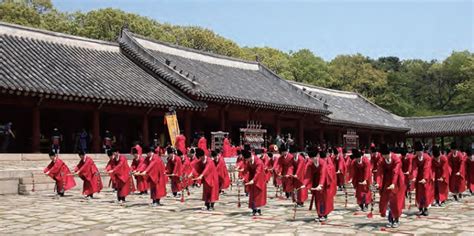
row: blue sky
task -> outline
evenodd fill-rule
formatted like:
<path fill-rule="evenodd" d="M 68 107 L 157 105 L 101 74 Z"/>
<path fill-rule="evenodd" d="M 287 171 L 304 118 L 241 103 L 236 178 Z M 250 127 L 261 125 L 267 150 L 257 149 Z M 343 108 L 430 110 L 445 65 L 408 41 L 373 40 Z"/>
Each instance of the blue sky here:
<path fill-rule="evenodd" d="M 307 48 L 327 61 L 341 54 L 351 54 L 360 53 L 375 58 L 382 56 L 397 56 L 403 59 L 417 58 L 426 60 L 446 58 L 452 51 L 467 50 L 474 51 L 474 7 L 473 0 L 432 1 L 424 0 L 413 1 L 403 0 L 368 0 L 364 1 L 356 0 L 310 1 L 254 0 L 115 0 L 85 0 L 77 1 L 53 0 L 54 6 L 62 11 L 88 11 L 101 8 L 112 7 L 150 17 L 159 21 L 179 25 L 195 25 L 208 28 L 219 34 L 236 42 L 242 46 L 269 46 L 285 51 Z"/>

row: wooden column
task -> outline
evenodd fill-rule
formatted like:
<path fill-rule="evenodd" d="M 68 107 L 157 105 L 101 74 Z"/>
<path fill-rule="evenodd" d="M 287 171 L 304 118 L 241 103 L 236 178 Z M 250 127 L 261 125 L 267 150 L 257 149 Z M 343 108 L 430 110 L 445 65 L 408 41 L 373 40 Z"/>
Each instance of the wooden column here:
<path fill-rule="evenodd" d="M 275 116 L 275 120 L 276 126 L 275 124 L 276 130 L 276 135 L 281 135 L 281 123 L 279 115 L 277 115 Z"/>
<path fill-rule="evenodd" d="M 220 131 L 226 131 L 226 117 L 224 108 L 223 108 L 221 109 L 220 110 L 220 115 L 219 113 L 220 121 Z"/>
<path fill-rule="evenodd" d="M 101 142 L 100 135 L 100 114 L 99 110 L 94 110 L 92 116 L 92 152 L 96 153 L 100 153 L 100 140 Z"/>
<path fill-rule="evenodd" d="M 342 131 L 343 130 L 339 129 L 337 131 L 337 146 L 342 146 Z"/>
<path fill-rule="evenodd" d="M 386 134 L 382 133 L 380 135 L 380 143 L 385 143 L 385 135 Z"/>
<path fill-rule="evenodd" d="M 369 132 L 368 135 L 368 145 L 370 146 L 373 141 L 372 138 L 372 132 Z"/>
<path fill-rule="evenodd" d="M 194 114 L 190 111 L 186 111 L 185 113 L 184 111 L 184 134 L 186 138 L 186 146 L 189 146 L 192 140 L 191 139 L 191 124 L 192 114 Z"/>
<path fill-rule="evenodd" d="M 435 146 L 436 144 L 436 137 L 432 137 L 432 146 Z"/>
<path fill-rule="evenodd" d="M 304 148 L 304 123 L 303 118 L 300 118 L 298 121 L 298 144 L 300 148 L 300 149 Z"/>
<path fill-rule="evenodd" d="M 35 106 L 32 110 L 32 144 L 31 151 L 34 153 L 39 153 L 40 151 L 40 111 L 38 106 Z"/>
<path fill-rule="evenodd" d="M 445 147 L 444 144 L 444 138 L 442 135 L 441 140 L 441 148 L 443 151 Z"/>
<path fill-rule="evenodd" d="M 143 141 L 144 146 L 149 146 L 150 142 L 149 144 L 149 119 L 148 114 L 144 114 L 143 117 L 142 127 Z"/>
<path fill-rule="evenodd" d="M 324 128 L 321 128 L 319 132 L 319 141 L 321 145 L 324 141 Z"/>

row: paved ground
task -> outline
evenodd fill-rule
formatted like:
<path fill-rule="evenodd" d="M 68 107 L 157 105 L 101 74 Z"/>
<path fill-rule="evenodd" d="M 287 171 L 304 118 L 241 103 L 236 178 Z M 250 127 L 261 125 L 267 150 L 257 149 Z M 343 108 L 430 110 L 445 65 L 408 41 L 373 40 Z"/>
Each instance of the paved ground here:
<path fill-rule="evenodd" d="M 52 192 L 37 193 L 28 196 L 10 195 L 0 196 L 0 234 L 71 234 L 94 235 L 117 234 L 239 234 L 250 234 L 254 235 L 269 234 L 345 234 L 363 233 L 368 234 L 396 233 L 407 234 L 457 234 L 474 235 L 474 197 L 466 197 L 460 202 L 451 202 L 444 208 L 430 208 L 430 217 L 420 218 L 415 215 L 415 207 L 405 211 L 401 223 L 401 227 L 397 229 L 385 229 L 386 220 L 376 215 L 368 220 L 367 214 L 357 211 L 355 204 L 349 204 L 346 210 L 344 206 L 344 195 L 339 192 L 336 201 L 336 209 L 329 217 L 329 221 L 325 224 L 314 222 L 314 212 L 309 212 L 307 206 L 298 209 L 296 219 L 292 221 L 293 207 L 290 201 L 275 198 L 274 188 L 270 188 L 268 206 L 263 209 L 263 216 L 255 217 L 250 216 L 247 206 L 247 198 L 242 196 L 242 208 L 237 208 L 236 188 L 226 194 L 216 206 L 216 212 L 201 211 L 200 189 L 192 189 L 191 197 L 186 196 L 186 200 L 183 204 L 179 199 L 168 197 L 162 200 L 164 206 L 151 208 L 148 196 L 132 195 L 125 206 L 120 206 L 114 203 L 114 193 L 107 189 L 92 200 L 83 200 L 78 191 L 68 192 L 64 198 L 57 199 Z M 353 198 L 349 196 L 349 203 L 354 202 Z"/>

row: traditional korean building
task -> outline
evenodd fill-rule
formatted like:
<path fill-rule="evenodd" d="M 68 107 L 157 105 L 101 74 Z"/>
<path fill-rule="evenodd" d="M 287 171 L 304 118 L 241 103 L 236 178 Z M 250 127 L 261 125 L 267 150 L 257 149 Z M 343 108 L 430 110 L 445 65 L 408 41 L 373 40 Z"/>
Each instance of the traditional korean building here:
<path fill-rule="evenodd" d="M 235 144 L 239 143 L 239 131 L 250 120 L 258 122 L 267 132 L 268 138 L 290 133 L 301 147 L 306 142 L 336 144 L 346 144 L 350 141 L 364 146 L 372 142 L 377 143 L 402 141 L 409 137 L 431 137 L 435 135 L 461 135 L 472 136 L 472 114 L 458 117 L 464 121 L 461 129 L 453 119 L 439 118 L 449 123 L 446 131 L 436 133 L 425 133 L 423 118 L 405 118 L 397 116 L 377 106 L 359 94 L 328 89 L 297 83 L 291 83 L 281 78 L 257 61 L 246 61 L 182 47 L 149 39 L 131 32 L 125 28 L 118 34 L 117 42 L 107 42 L 24 27 L 0 22 L 0 124 L 11 121 L 17 136 L 9 152 L 46 152 L 49 148 L 50 137 L 53 129 L 58 127 L 63 136 L 63 152 L 72 152 L 77 149 L 78 137 L 82 130 L 89 133 L 90 152 L 100 152 L 105 130 L 111 131 L 116 138 L 118 147 L 125 153 L 135 141 L 148 145 L 156 132 L 163 142 L 168 139 L 166 127 L 163 123 L 165 113 L 172 109 L 176 111 L 180 127 L 190 143 L 198 132 L 203 132 L 209 138 L 212 131 L 228 131 Z M 429 128 L 436 131 L 441 122 Z"/>

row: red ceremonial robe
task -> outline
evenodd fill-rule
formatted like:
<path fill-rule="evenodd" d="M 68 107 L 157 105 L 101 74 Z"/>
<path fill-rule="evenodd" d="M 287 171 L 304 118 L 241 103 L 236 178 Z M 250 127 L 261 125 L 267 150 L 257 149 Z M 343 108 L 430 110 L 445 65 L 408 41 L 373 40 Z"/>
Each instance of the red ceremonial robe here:
<path fill-rule="evenodd" d="M 281 176 L 283 191 L 286 192 L 292 192 L 294 188 L 293 185 L 293 178 L 294 172 L 293 174 L 294 169 L 293 160 L 293 155 L 288 153 L 284 156 L 280 156 L 277 161 L 278 171 L 278 175 Z"/>
<path fill-rule="evenodd" d="M 175 141 L 175 146 L 177 150 L 179 150 L 184 154 L 188 153 L 187 152 L 186 145 L 186 137 L 184 135 L 180 134 L 181 135 L 177 135 Z"/>
<path fill-rule="evenodd" d="M 471 159 L 471 157 L 467 156 L 465 161 L 466 171 L 466 175 L 467 185 L 468 189 L 472 192 L 474 192 L 474 159 Z"/>
<path fill-rule="evenodd" d="M 376 182 L 377 178 L 376 177 L 378 169 L 378 165 L 383 159 L 383 158 L 379 152 L 374 153 L 376 154 L 371 154 L 370 160 L 371 164 L 372 171 L 373 177 L 373 178 Z M 382 184 L 377 182 L 377 183 L 379 186 Z"/>
<path fill-rule="evenodd" d="M 348 183 L 348 181 L 350 178 L 350 168 L 352 161 L 353 160 L 351 160 L 349 155 L 343 154 L 344 159 L 345 163 L 346 172 L 345 181 L 346 179 L 345 183 Z M 342 150 L 341 151 L 342 153 Z"/>
<path fill-rule="evenodd" d="M 334 162 L 336 170 L 337 176 L 337 186 L 343 186 L 346 182 L 346 172 L 347 170 L 346 166 L 346 162 L 344 158 L 342 153 L 337 153 L 339 154 L 335 155 Z"/>
<path fill-rule="evenodd" d="M 232 155 L 232 147 L 228 138 L 224 138 L 223 142 L 222 153 L 223 157 L 231 157 Z"/>
<path fill-rule="evenodd" d="M 264 169 L 264 165 L 261 159 L 253 155 L 253 163 L 249 163 L 245 166 L 247 175 L 246 176 L 245 182 L 253 181 L 254 183 L 250 185 L 248 190 L 249 196 L 249 209 L 255 209 L 266 205 L 267 196 L 266 179 Z"/>
<path fill-rule="evenodd" d="M 135 176 L 136 182 L 136 187 L 139 192 L 144 192 L 148 190 L 148 186 L 146 178 L 146 176 Z M 143 165 L 144 159 L 141 155 L 140 153 L 138 157 L 133 159 L 130 167 L 132 172 L 138 171 L 139 166 L 142 165 Z"/>
<path fill-rule="evenodd" d="M 196 177 L 201 175 L 203 176 L 202 180 L 203 190 L 202 200 L 207 203 L 213 203 L 219 200 L 219 179 L 217 171 L 214 163 L 209 157 L 205 156 L 202 158 L 205 158 L 204 163 L 201 161 L 198 162 L 194 171 L 194 176 Z"/>
<path fill-rule="evenodd" d="M 328 195 L 329 193 L 331 197 L 330 199 L 333 201 L 335 196 L 337 192 L 337 180 L 335 168 L 332 162 L 326 159 L 327 163 L 326 168 L 327 166 L 326 177 L 326 183 L 329 187 L 329 189 L 327 191 Z"/>
<path fill-rule="evenodd" d="M 173 193 L 176 193 L 182 190 L 182 186 L 181 181 L 183 167 L 182 166 L 181 158 L 177 155 L 173 155 L 173 157 L 167 159 L 166 168 L 166 174 L 171 175 L 170 177 L 171 183 L 171 189 Z"/>
<path fill-rule="evenodd" d="M 282 183 L 281 178 L 278 177 L 278 161 L 279 155 L 273 155 L 270 162 L 269 163 L 269 168 L 272 168 L 273 182 L 274 187 L 281 186 Z"/>
<path fill-rule="evenodd" d="M 206 156 L 209 156 L 209 152 L 207 148 L 207 141 L 205 137 L 204 136 L 202 137 L 198 140 L 198 148 L 202 148 L 200 149 L 204 150 Z"/>
<path fill-rule="evenodd" d="M 152 200 L 158 200 L 166 196 L 166 188 L 167 178 L 166 173 L 165 166 L 160 156 L 155 154 L 145 162 L 146 166 L 144 164 L 143 166 L 145 169 L 141 172 L 145 171 L 147 176 L 147 180 L 150 187 L 150 196 Z"/>
<path fill-rule="evenodd" d="M 405 177 L 405 185 L 411 192 L 414 188 L 414 183 L 409 184 L 411 183 L 410 182 L 413 178 L 412 172 L 413 154 L 409 153 L 408 153 L 403 157 L 401 157 L 402 163 L 402 171 Z"/>
<path fill-rule="evenodd" d="M 370 189 L 371 183 L 372 185 L 371 170 L 370 161 L 365 157 L 361 157 L 361 162 L 357 161 L 357 159 L 352 160 L 350 170 L 352 180 L 352 184 L 355 190 L 355 196 L 357 200 L 357 205 L 364 204 L 370 204 L 372 201 L 372 194 Z M 367 181 L 365 185 L 359 184 L 359 182 Z"/>
<path fill-rule="evenodd" d="M 434 175 L 434 198 L 437 202 L 441 203 L 445 201 L 448 197 L 449 193 L 449 182 L 450 170 L 448 162 L 447 157 L 443 155 L 441 155 L 438 161 L 436 158 L 432 158 L 432 167 Z"/>
<path fill-rule="evenodd" d="M 189 159 L 186 155 L 183 155 L 182 160 L 182 172 L 184 176 L 184 178 L 182 182 L 182 188 L 185 188 L 192 184 L 192 182 L 190 178 L 189 179 L 189 175 L 191 175 L 193 171 L 190 160 Z"/>
<path fill-rule="evenodd" d="M 271 178 L 273 171 L 272 172 L 273 168 L 274 161 L 265 153 L 262 157 L 262 159 L 261 159 L 264 165 L 265 177 L 267 183 Z"/>
<path fill-rule="evenodd" d="M 127 159 L 124 155 L 119 155 L 118 159 L 115 158 L 113 159 L 114 163 L 114 167 L 112 171 L 112 173 L 114 176 L 116 183 L 118 197 L 125 197 L 130 194 L 130 193 L 135 191 L 135 189 L 133 185 L 133 181 L 130 174 L 131 172 Z"/>
<path fill-rule="evenodd" d="M 293 184 L 294 188 L 298 188 L 304 185 L 305 176 L 306 164 L 305 158 L 301 155 L 300 154 L 296 154 L 294 160 L 293 159 L 293 164 L 295 172 L 296 177 L 293 178 Z M 308 190 L 306 189 L 298 189 L 296 195 L 296 201 L 301 204 L 305 202 L 307 200 L 308 196 Z"/>
<path fill-rule="evenodd" d="M 224 159 L 223 156 L 218 156 L 217 159 L 217 163 L 215 160 L 214 162 L 219 178 L 219 190 L 223 190 L 228 188 L 230 185 L 230 178 L 226 164 Z"/>
<path fill-rule="evenodd" d="M 114 169 L 115 165 L 113 158 L 110 158 L 105 168 L 105 172 L 106 170 L 107 172 Z M 110 173 L 109 175 L 110 179 L 109 186 L 110 188 L 110 183 L 112 184 L 112 188 L 115 189 L 117 189 L 117 182 L 114 174 Z"/>
<path fill-rule="evenodd" d="M 89 156 L 85 156 L 83 160 L 80 160 L 80 161 L 77 165 L 74 170 L 83 181 L 83 195 L 87 196 L 101 191 L 103 187 L 102 180 L 99 172 L 93 160 Z"/>
<path fill-rule="evenodd" d="M 52 161 L 51 161 L 49 165 L 44 169 L 44 173 L 50 172 L 48 174 L 56 183 L 56 189 L 57 193 L 63 193 L 63 192 L 72 188 L 76 185 L 74 178 L 71 174 L 71 173 L 67 165 L 58 157 L 57 157 Z"/>
<path fill-rule="evenodd" d="M 404 207 L 405 197 L 405 190 L 406 188 L 405 183 L 404 176 L 401 169 L 401 162 L 400 157 L 390 152 L 391 158 L 391 162 L 387 163 L 384 158 L 378 164 L 378 169 L 376 177 L 377 183 L 381 183 L 379 191 L 380 197 L 379 210 L 382 217 L 385 217 L 388 206 L 390 206 L 391 212 L 393 218 L 399 218 L 401 215 Z M 396 187 L 392 190 L 386 189 L 392 184 Z"/>
<path fill-rule="evenodd" d="M 312 160 L 307 163 L 305 177 L 305 185 L 307 189 L 315 188 L 319 185 L 322 185 L 322 190 L 318 191 L 314 190 L 311 190 L 312 195 L 312 199 L 314 199 L 317 213 L 319 217 L 326 216 L 334 210 L 334 202 L 333 195 L 328 193 L 330 186 L 326 181 L 327 179 L 327 164 L 326 160 L 319 158 L 317 167 Z"/>
<path fill-rule="evenodd" d="M 433 201 L 434 196 L 433 183 L 433 174 L 431 165 L 432 163 L 431 157 L 427 154 L 423 152 L 423 159 L 420 161 L 416 155 L 414 156 L 413 165 L 413 175 L 415 179 L 416 199 L 417 204 L 419 208 L 427 208 Z M 423 184 L 418 182 L 423 179 L 427 182 Z"/>
<path fill-rule="evenodd" d="M 465 171 L 465 161 L 463 153 L 459 151 L 458 150 L 455 156 L 453 151 L 448 154 L 448 162 L 451 168 L 451 174 L 449 182 L 449 186 L 450 192 L 457 194 L 458 193 L 462 193 L 466 190 Z M 459 173 L 459 175 L 456 174 Z"/>

